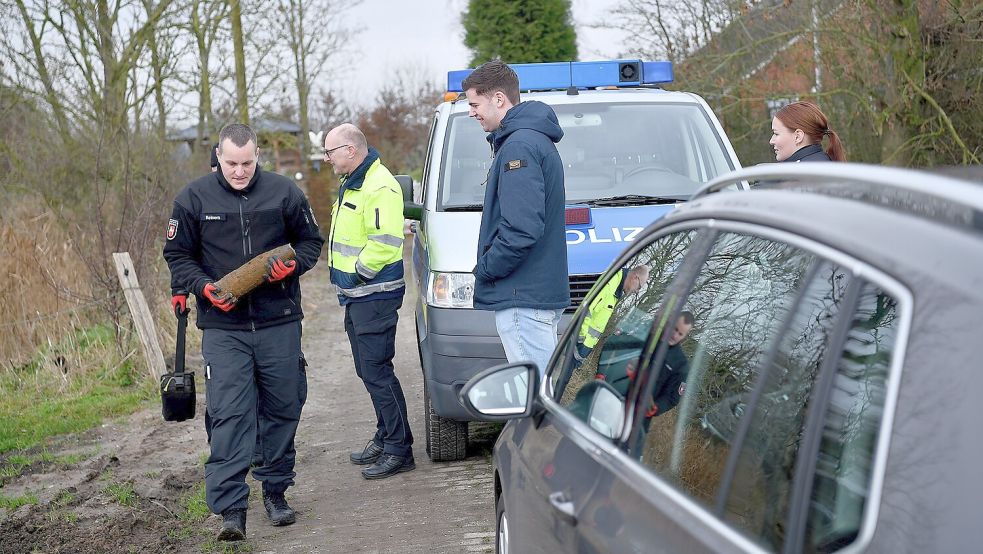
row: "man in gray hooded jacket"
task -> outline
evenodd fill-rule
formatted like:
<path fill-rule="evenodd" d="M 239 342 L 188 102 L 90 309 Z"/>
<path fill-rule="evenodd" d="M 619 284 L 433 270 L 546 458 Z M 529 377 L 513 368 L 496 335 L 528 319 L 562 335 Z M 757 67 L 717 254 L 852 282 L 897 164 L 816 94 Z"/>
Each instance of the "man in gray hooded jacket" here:
<path fill-rule="evenodd" d="M 474 308 L 495 311 L 497 329 L 509 361 L 531 360 L 537 364 L 542 375 L 556 345 L 559 317 L 570 302 L 565 235 L 565 201 L 563 165 L 555 145 L 564 135 L 554 112 L 548 105 L 536 101 L 520 102 L 518 76 L 509 66 L 497 59 L 476 69 L 462 83 L 470 108 L 469 115 L 477 120 L 488 135 L 494 158 L 487 180 L 478 244 L 477 263 L 473 271 L 475 278 Z"/>

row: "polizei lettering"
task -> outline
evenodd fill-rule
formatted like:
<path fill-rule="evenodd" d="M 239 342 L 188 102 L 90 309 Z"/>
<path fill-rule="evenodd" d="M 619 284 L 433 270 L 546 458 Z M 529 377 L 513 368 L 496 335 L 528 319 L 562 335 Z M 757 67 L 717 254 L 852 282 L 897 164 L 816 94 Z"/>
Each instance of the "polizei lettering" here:
<path fill-rule="evenodd" d="M 634 240 L 638 233 L 642 231 L 643 227 L 622 227 L 620 228 L 601 229 L 573 230 L 570 229 L 566 230 L 566 241 L 568 245 L 575 245 L 585 242 L 598 243 L 629 242 Z"/>

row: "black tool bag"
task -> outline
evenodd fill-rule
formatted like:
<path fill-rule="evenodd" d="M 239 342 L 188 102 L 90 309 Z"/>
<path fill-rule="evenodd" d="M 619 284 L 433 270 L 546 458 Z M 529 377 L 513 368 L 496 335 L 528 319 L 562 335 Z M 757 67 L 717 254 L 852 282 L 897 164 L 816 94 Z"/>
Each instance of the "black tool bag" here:
<path fill-rule="evenodd" d="M 165 421 L 182 421 L 195 418 L 196 396 L 194 373 L 185 371 L 185 339 L 187 324 L 188 310 L 182 310 L 180 306 L 175 306 L 175 313 L 178 318 L 177 340 L 174 372 L 165 374 L 161 377 L 160 386 L 162 405 L 162 413 Z"/>

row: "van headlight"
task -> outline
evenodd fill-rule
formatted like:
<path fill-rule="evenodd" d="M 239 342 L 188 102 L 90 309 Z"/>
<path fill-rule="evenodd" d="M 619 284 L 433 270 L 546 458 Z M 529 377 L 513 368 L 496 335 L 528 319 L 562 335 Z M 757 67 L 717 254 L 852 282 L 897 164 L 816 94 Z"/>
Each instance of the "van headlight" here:
<path fill-rule="evenodd" d="M 454 273 L 432 272 L 428 292 L 427 303 L 432 306 L 443 308 L 464 308 L 469 309 L 473 308 L 473 300 L 475 280 L 472 273 Z"/>

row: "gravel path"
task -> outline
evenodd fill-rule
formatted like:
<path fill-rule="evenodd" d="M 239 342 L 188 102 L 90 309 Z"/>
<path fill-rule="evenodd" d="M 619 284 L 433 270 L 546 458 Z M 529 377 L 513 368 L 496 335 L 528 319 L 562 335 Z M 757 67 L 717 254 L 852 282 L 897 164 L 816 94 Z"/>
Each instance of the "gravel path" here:
<path fill-rule="evenodd" d="M 413 298 L 409 292 L 400 311 L 395 366 L 407 400 L 411 427 L 415 435 L 414 454 L 418 469 L 379 481 L 364 480 L 359 473 L 361 468 L 348 462 L 349 451 L 360 449 L 374 432 L 374 414 L 367 391 L 355 375 L 349 344 L 343 326 L 343 313 L 328 285 L 322 267 L 304 279 L 305 310 L 304 349 L 308 362 L 309 395 L 297 436 L 297 485 L 288 491 L 288 500 L 298 512 L 297 524 L 279 529 L 268 524 L 257 488 L 251 496 L 248 536 L 256 552 L 378 552 L 433 553 L 494 552 L 494 510 L 490 452 L 493 438 L 476 436 L 467 459 L 453 463 L 431 463 L 426 454 L 422 413 L 423 386 L 413 323 Z"/>

